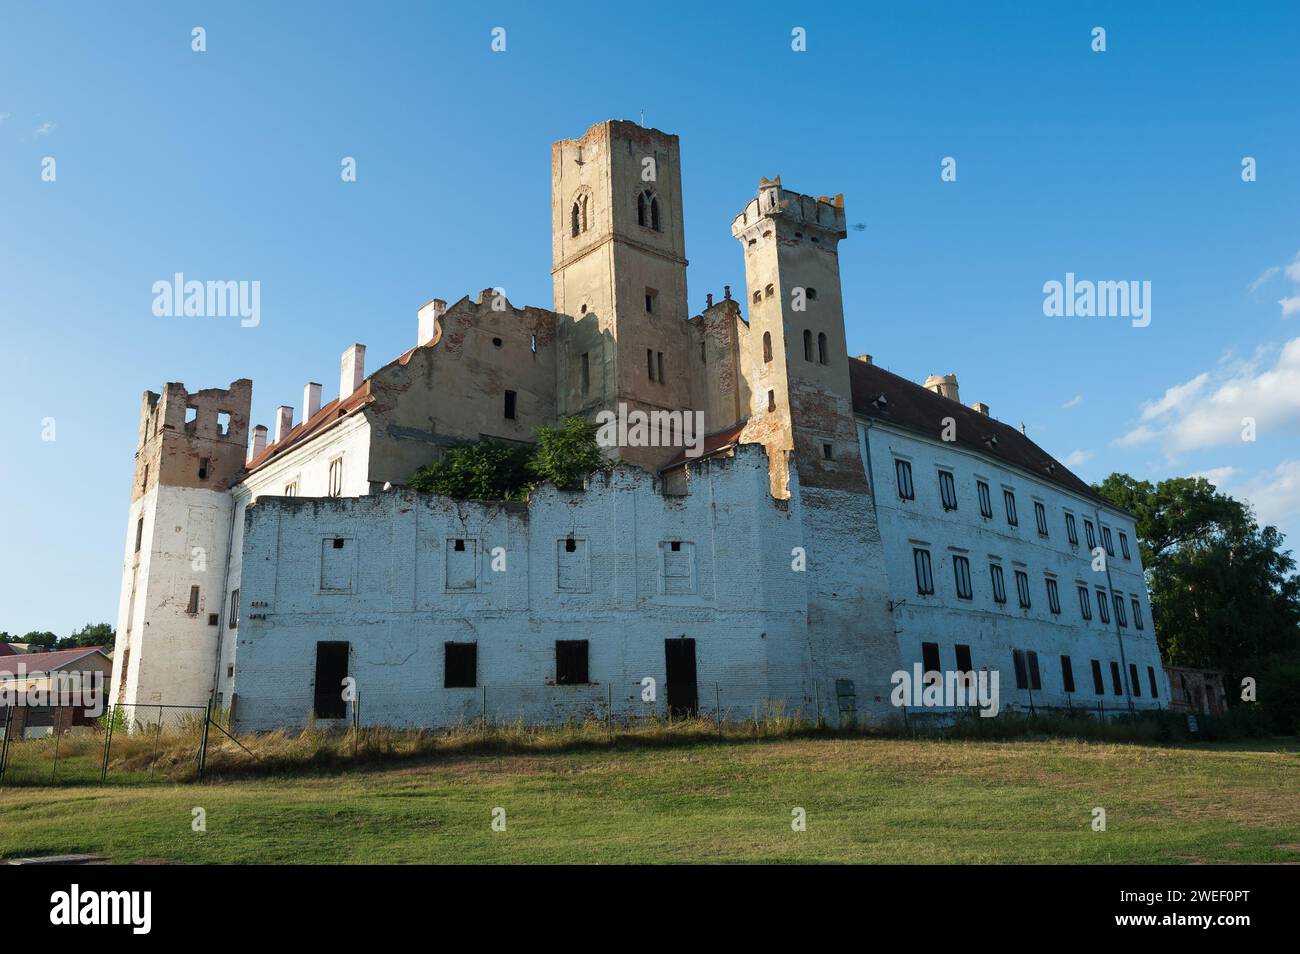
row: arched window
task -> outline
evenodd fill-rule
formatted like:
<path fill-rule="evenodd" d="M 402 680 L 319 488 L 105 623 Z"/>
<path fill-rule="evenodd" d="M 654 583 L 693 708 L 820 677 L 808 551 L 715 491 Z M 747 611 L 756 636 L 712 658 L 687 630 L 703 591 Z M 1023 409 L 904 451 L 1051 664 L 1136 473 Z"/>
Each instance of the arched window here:
<path fill-rule="evenodd" d="M 828 365 L 827 342 L 827 337 L 825 333 L 819 333 L 818 338 L 818 345 L 819 363 L 823 365 Z"/>
<path fill-rule="evenodd" d="M 588 213 L 588 205 L 589 197 L 584 193 L 575 198 L 571 212 L 571 236 L 576 237 L 581 233 L 587 231 L 589 226 Z"/>
<path fill-rule="evenodd" d="M 650 189 L 637 193 L 637 217 L 638 225 L 651 228 L 657 231 L 661 231 L 659 204 L 656 196 Z"/>
<path fill-rule="evenodd" d="M 813 361 L 813 355 L 812 334 L 810 330 L 805 330 L 803 333 L 804 356 L 806 361 Z"/>
<path fill-rule="evenodd" d="M 763 359 L 766 364 L 772 361 L 772 348 L 770 332 L 765 332 L 763 338 Z"/>

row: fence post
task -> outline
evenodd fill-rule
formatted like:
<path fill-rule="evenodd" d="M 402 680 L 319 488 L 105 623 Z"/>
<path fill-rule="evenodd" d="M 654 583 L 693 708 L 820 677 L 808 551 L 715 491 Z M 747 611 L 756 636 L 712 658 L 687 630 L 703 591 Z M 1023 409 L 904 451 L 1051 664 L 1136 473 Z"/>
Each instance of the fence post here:
<path fill-rule="evenodd" d="M 722 716 L 722 712 L 720 704 L 720 687 L 719 683 L 715 682 L 715 704 L 717 728 L 719 738 L 723 736 Z"/>
<path fill-rule="evenodd" d="M 358 750 L 359 722 L 359 700 L 360 696 L 359 690 L 354 693 L 354 697 L 352 701 L 352 720 L 353 738 L 352 755 L 354 760 L 356 759 Z"/>
<path fill-rule="evenodd" d="M 119 707 L 110 705 L 108 709 L 108 724 L 105 733 L 105 744 L 102 758 L 100 784 L 104 784 L 106 780 L 107 767 L 109 762 L 111 743 L 116 716 L 117 711 Z"/>
<path fill-rule="evenodd" d="M 611 745 L 613 744 L 613 724 L 612 701 L 612 683 L 607 683 L 607 731 L 608 739 Z"/>
<path fill-rule="evenodd" d="M 486 687 L 485 685 L 481 687 L 481 715 L 480 724 L 482 733 L 486 734 Z"/>
<path fill-rule="evenodd" d="M 205 715 L 202 730 L 198 755 L 197 778 L 202 779 L 205 767 L 208 736 L 212 713 L 212 700 L 210 699 L 205 709 Z"/>
<path fill-rule="evenodd" d="M 154 777 L 160 742 L 162 728 L 163 710 L 161 704 L 158 710 L 158 721 L 155 736 L 155 743 L 150 771 L 151 781 Z"/>
<path fill-rule="evenodd" d="M 819 683 L 815 681 L 814 686 L 816 721 L 817 729 L 823 728 L 822 716 L 820 706 Z"/>
<path fill-rule="evenodd" d="M 60 751 L 61 739 L 62 734 L 59 728 L 59 707 L 55 705 L 53 718 L 55 739 L 55 749 L 50 784 L 53 785 L 56 777 Z"/>
<path fill-rule="evenodd" d="M 0 782 L 4 781 L 7 765 L 7 756 L 13 718 L 13 706 L 6 706 L 5 713 L 4 738 L 0 742 Z"/>

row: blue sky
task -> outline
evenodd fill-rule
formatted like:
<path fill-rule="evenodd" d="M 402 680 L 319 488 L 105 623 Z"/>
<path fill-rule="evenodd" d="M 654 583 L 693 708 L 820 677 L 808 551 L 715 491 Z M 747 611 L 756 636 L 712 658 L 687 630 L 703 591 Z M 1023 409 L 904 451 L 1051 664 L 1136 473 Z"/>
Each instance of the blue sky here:
<path fill-rule="evenodd" d="M 342 348 L 361 340 L 373 368 L 414 344 L 418 305 L 502 285 L 513 302 L 550 306 L 549 145 L 606 118 L 638 119 L 681 136 L 691 307 L 744 281 L 740 252 L 727 227 L 765 174 L 808 194 L 844 193 L 852 229 L 841 253 L 849 348 L 911 379 L 955 371 L 965 402 L 983 401 L 1091 481 L 1117 469 L 1148 478 L 1207 472 L 1294 536 L 1300 523 L 1300 125 L 1295 102 L 1300 5 L 1288 3 L 1220 4 L 814 4 L 471 4 L 17 3 L 0 10 L 0 325 L 4 334 L 1 492 L 10 505 L 0 563 L 0 630 L 68 632 L 86 621 L 115 620 L 140 393 L 174 380 L 196 389 L 254 379 L 254 421 L 271 425 L 277 404 L 300 405 L 302 383 L 318 379 L 332 398 Z M 180 270 L 193 278 L 261 281 L 261 324 L 249 329 L 230 319 L 154 317 L 151 286 Z M 1042 285 L 1069 272 L 1086 279 L 1151 281 L 1152 323 L 1142 329 L 1121 318 L 1045 318 Z M 356 157 L 358 182 L 340 181 L 341 157 Z M 1241 441 L 1239 419 L 1256 417 L 1257 441 Z M 192 27 L 207 29 L 207 53 L 191 51 Z M 957 182 L 941 182 L 940 161 L 957 159 Z M 1244 156 L 1257 159 L 1258 181 L 1241 181 Z M 491 52 L 491 29 L 506 28 L 506 52 Z M 1105 53 L 1090 49 L 1094 26 L 1107 29 Z M 791 51 L 793 27 L 807 30 L 807 51 Z M 56 159 L 57 181 L 41 181 L 44 157 Z M 41 440 L 44 419 L 54 418 L 56 440 Z"/>

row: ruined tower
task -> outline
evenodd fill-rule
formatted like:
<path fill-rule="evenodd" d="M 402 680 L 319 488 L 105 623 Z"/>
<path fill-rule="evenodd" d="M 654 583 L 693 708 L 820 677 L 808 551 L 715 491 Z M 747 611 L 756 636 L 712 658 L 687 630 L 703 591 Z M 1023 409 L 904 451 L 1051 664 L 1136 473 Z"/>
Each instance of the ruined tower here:
<path fill-rule="evenodd" d="M 580 139 L 556 141 L 552 147 L 552 197 L 554 310 L 575 320 L 564 332 L 565 346 L 558 377 L 560 414 L 591 414 L 602 409 L 679 410 L 690 405 L 688 306 L 678 137 L 616 119 L 592 126 Z M 667 457 L 665 448 L 619 448 L 622 458 L 652 469 Z"/>
<path fill-rule="evenodd" d="M 747 354 L 741 356 L 751 390 L 750 422 L 742 439 L 765 444 L 772 460 L 774 496 L 787 496 L 785 467 L 788 453 L 793 451 L 802 485 L 865 491 L 851 400 L 837 244 L 846 237 L 843 198 L 816 198 L 784 190 L 779 179 L 761 181 L 758 195 L 732 223 L 732 232 L 743 247 L 750 320 Z"/>
<path fill-rule="evenodd" d="M 125 550 L 110 703 L 124 706 L 127 722 L 157 720 L 160 711 L 148 706 L 206 706 L 211 691 L 223 613 L 222 598 L 232 507 L 230 488 L 243 476 L 252 383 L 240 378 L 227 389 L 208 389 L 189 394 L 182 384 L 168 383 L 160 394 L 148 391 L 143 395 Z M 162 710 L 163 718 L 175 718 L 180 710 Z"/>

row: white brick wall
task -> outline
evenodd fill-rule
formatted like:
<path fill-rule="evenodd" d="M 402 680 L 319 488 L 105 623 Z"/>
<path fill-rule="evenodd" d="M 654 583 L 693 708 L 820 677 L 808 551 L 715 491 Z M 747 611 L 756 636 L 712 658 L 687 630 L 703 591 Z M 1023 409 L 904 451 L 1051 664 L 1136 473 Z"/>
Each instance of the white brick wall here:
<path fill-rule="evenodd" d="M 302 725 L 312 707 L 316 641 L 345 640 L 351 644 L 349 671 L 358 683 L 361 721 L 368 724 L 435 725 L 479 717 L 485 687 L 490 718 L 547 721 L 602 712 L 609 696 L 618 716 L 665 711 L 665 639 L 695 638 L 700 706 L 713 710 L 715 682 L 721 687 L 723 707 L 731 717 L 750 716 L 758 699 L 811 709 L 816 694 L 827 709 L 837 676 L 880 683 L 874 648 L 887 645 L 893 669 L 892 633 L 870 629 L 885 624 L 882 588 L 865 618 L 856 596 L 883 576 L 868 574 L 870 537 L 850 532 L 845 539 L 860 550 L 832 557 L 833 540 L 815 543 L 812 566 L 825 565 L 818 587 L 836 586 L 842 614 L 857 620 L 842 633 L 827 632 L 810 652 L 807 628 L 813 574 L 791 569 L 792 548 L 805 544 L 807 507 L 774 501 L 768 493 L 767 461 L 761 447 L 751 445 L 730 459 L 705 462 L 693 473 L 688 497 L 663 497 L 649 474 L 626 468 L 596 479 L 584 494 L 540 489 L 528 506 L 466 502 L 402 492 L 351 499 L 265 499 L 249 509 L 243 546 L 235 692 L 237 722 L 245 730 Z M 478 689 L 442 689 L 444 642 L 478 643 Z M 321 547 L 337 536 L 356 552 L 351 592 L 326 591 L 321 588 Z M 554 642 L 569 639 L 589 640 L 589 686 L 555 686 Z M 693 543 L 694 593 L 663 592 L 661 542 Z M 558 549 L 570 534 L 587 543 L 591 583 L 586 592 L 558 586 Z M 448 541 L 473 541 L 478 551 L 477 586 L 471 590 L 447 587 Z M 657 680 L 657 705 L 641 702 L 642 678 Z M 505 572 L 492 570 L 494 549 L 505 554 Z M 811 613 L 832 619 L 829 609 Z"/>

